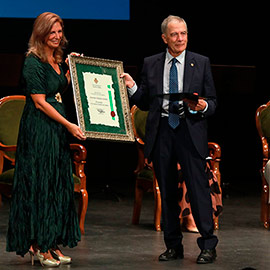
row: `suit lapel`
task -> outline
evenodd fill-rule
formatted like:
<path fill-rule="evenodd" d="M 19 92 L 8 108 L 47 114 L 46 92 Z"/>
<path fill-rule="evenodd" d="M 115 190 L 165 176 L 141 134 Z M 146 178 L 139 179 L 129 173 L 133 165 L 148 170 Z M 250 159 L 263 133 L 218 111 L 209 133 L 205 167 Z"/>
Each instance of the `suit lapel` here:
<path fill-rule="evenodd" d="M 157 76 L 156 87 L 157 94 L 163 94 L 163 78 L 164 68 L 165 56 L 166 54 L 164 52 L 163 55 L 162 53 L 158 59 L 157 57 L 156 64 L 156 72 Z M 162 98 L 158 98 L 159 104 L 161 107 L 162 105 Z"/>
<path fill-rule="evenodd" d="M 184 92 L 190 92 L 190 84 L 192 80 L 195 67 L 195 61 L 193 56 L 191 52 L 187 51 L 186 51 L 185 68 L 184 73 L 184 77 L 183 88 Z"/>
<path fill-rule="evenodd" d="M 159 58 L 157 58 L 156 66 L 157 82 L 157 94 L 162 94 L 163 92 L 163 81 L 164 65 L 165 57 L 165 53 L 164 53 L 162 54 L 161 54 Z"/>

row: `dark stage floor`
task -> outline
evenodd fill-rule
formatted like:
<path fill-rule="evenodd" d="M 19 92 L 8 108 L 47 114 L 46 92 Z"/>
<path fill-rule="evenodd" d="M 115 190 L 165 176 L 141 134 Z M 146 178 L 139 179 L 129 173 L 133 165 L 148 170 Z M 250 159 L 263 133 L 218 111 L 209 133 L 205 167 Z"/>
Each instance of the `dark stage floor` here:
<path fill-rule="evenodd" d="M 144 200 L 140 226 L 131 225 L 131 219 L 133 204 L 133 189 L 132 184 L 126 188 L 113 187 L 121 193 L 121 201 L 116 201 L 113 196 L 104 194 L 92 193 L 89 188 L 89 205 L 86 220 L 86 233 L 77 247 L 73 249 L 63 248 L 64 253 L 71 256 L 73 260 L 73 264 L 60 266 L 61 269 L 124 270 L 137 270 L 146 269 L 151 270 L 184 269 L 194 270 L 198 269 L 233 270 L 251 267 L 255 269 L 270 269 L 270 231 L 263 228 L 259 220 L 260 206 L 260 198 L 259 194 L 244 193 L 230 196 L 224 200 L 224 212 L 220 219 L 220 228 L 216 233 L 220 240 L 217 250 L 218 257 L 214 264 L 206 265 L 197 265 L 195 262 L 199 252 L 196 242 L 198 234 L 190 233 L 184 233 L 185 259 L 168 262 L 161 262 L 157 260 L 159 254 L 165 250 L 163 242 L 163 234 L 155 231 L 153 227 L 153 199 L 152 194 L 147 194 Z M 29 256 L 22 258 L 12 253 L 5 252 L 5 240 L 9 207 L 9 201 L 5 200 L 3 205 L 0 209 L 0 269 L 42 269 L 38 261 L 31 267 Z"/>

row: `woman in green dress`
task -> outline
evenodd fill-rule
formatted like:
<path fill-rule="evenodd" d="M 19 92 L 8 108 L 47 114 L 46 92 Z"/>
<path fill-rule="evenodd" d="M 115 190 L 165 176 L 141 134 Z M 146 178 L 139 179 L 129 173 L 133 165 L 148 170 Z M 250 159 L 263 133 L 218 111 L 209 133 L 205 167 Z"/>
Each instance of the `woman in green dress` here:
<path fill-rule="evenodd" d="M 63 23 L 60 17 L 53 13 L 46 12 L 38 16 L 35 21 L 32 34 L 29 43 L 29 47 L 23 69 L 23 78 L 25 86 L 26 103 L 21 120 L 17 146 L 15 172 L 7 238 L 7 251 L 14 251 L 23 257 L 29 251 L 32 258 L 36 255 L 43 266 L 57 266 L 61 263 L 71 263 L 71 258 L 63 255 L 58 246 L 59 245 L 74 247 L 80 239 L 80 231 L 74 203 L 74 191 L 69 144 L 67 138 L 68 132 L 78 139 L 85 141 L 85 137 L 80 128 L 66 119 L 60 93 L 65 89 L 70 81 L 69 70 L 65 75 L 60 65 L 62 61 L 63 48 L 67 42 L 63 32 Z"/>

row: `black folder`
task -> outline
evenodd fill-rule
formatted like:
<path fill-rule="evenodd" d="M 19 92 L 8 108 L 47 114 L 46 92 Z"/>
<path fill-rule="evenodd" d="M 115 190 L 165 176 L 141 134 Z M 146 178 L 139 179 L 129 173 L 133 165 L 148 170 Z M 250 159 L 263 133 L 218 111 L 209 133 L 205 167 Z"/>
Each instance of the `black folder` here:
<path fill-rule="evenodd" d="M 162 94 L 156 95 L 161 98 L 170 100 L 171 101 L 179 101 L 185 99 L 193 100 L 194 101 L 198 101 L 199 98 L 202 98 L 200 97 L 196 94 L 192 93 L 187 93 L 181 92 L 183 93 L 174 93 Z"/>

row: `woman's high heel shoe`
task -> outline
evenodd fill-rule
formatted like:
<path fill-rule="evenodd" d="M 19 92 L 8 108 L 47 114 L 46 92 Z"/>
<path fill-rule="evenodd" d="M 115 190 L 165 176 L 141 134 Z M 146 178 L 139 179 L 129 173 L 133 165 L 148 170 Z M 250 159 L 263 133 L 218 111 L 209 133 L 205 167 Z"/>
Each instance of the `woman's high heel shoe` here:
<path fill-rule="evenodd" d="M 36 254 L 42 266 L 53 267 L 58 267 L 60 265 L 60 261 L 58 260 L 52 259 L 54 258 L 50 259 L 52 258 L 48 259 L 49 258 L 45 259 L 45 258 L 40 251 L 41 250 L 37 250 Z M 48 252 L 49 254 L 49 251 Z"/>
<path fill-rule="evenodd" d="M 57 260 L 61 262 L 61 264 L 70 264 L 72 260 L 71 257 L 67 256 L 64 256 L 61 251 L 57 246 L 55 249 L 52 249 L 50 250 L 53 257 Z"/>

